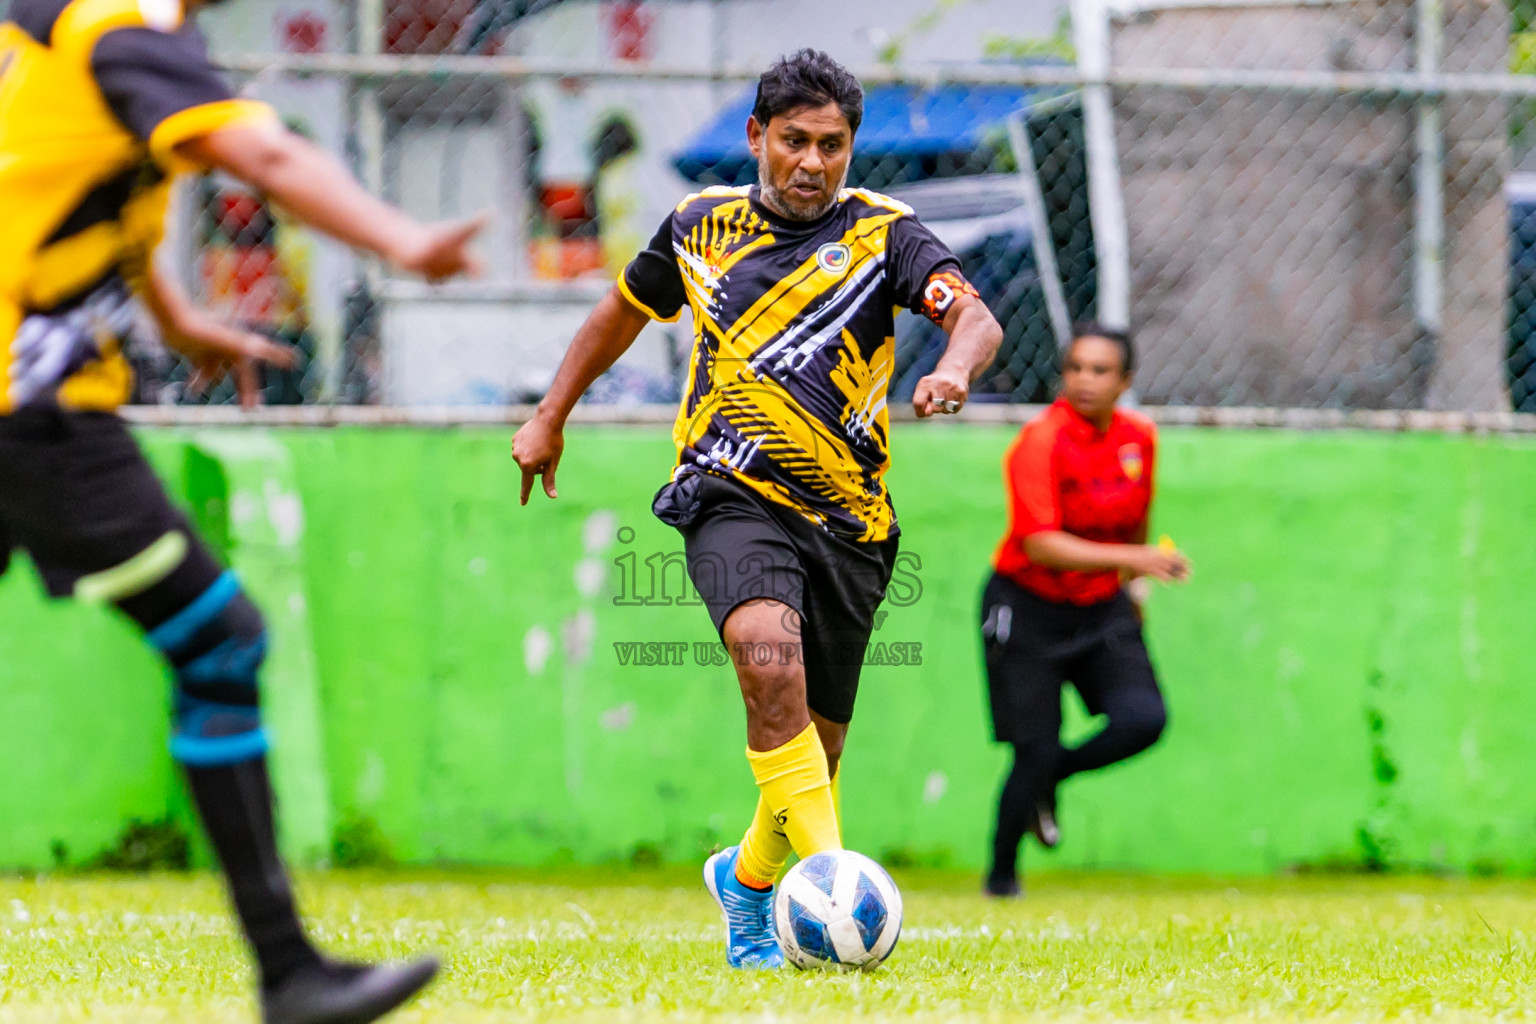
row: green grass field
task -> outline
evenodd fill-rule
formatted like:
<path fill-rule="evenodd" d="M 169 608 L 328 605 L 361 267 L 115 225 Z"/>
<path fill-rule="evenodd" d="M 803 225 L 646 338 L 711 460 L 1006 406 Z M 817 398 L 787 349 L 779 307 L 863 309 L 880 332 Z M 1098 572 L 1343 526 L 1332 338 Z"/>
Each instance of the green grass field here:
<path fill-rule="evenodd" d="M 892 960 L 875 974 L 739 973 L 726 969 L 716 909 L 691 871 L 644 872 L 335 874 L 306 876 L 301 892 L 318 934 L 330 949 L 371 957 L 399 957 L 415 950 L 438 950 L 449 968 L 424 998 L 391 1020 L 439 1024 L 540 1020 L 660 1021 L 885 1019 L 956 1020 L 1336 1019 L 1341 1021 L 1536 1017 L 1532 964 L 1536 941 L 1536 883 L 1388 877 L 1312 877 L 1240 881 L 1056 875 L 1035 878 L 1027 901 L 984 902 L 967 876 L 899 874 L 907 906 L 905 934 Z M 248 970 L 212 875 L 135 877 L 62 877 L 0 880 L 0 1024 L 88 1021 L 221 1023 L 254 1020 Z"/>

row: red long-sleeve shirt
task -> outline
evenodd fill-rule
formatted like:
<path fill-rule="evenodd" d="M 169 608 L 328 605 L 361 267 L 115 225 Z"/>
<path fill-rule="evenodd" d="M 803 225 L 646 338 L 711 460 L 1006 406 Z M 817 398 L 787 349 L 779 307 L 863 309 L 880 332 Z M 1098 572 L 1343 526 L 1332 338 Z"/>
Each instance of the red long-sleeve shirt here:
<path fill-rule="evenodd" d="M 1101 433 L 1064 399 L 1060 399 L 1024 427 L 1004 458 L 1004 477 L 1010 505 L 1010 527 L 994 557 L 995 570 L 1042 598 L 1081 606 L 1113 599 L 1121 584 L 1117 570 L 1063 571 L 1032 563 L 1024 550 L 1024 538 L 1042 531 L 1063 531 L 1095 542 L 1132 544 L 1142 538 L 1152 497 L 1156 439 L 1156 426 L 1143 414 L 1116 408 L 1109 428 Z"/>

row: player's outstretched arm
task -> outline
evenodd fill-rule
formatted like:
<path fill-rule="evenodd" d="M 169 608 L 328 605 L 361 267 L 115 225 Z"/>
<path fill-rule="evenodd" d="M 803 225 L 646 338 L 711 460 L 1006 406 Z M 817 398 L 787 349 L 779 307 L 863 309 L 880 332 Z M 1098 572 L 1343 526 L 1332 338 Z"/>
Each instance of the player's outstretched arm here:
<path fill-rule="evenodd" d="M 195 305 L 176 282 L 158 266 L 152 266 L 144 300 L 160 328 L 163 339 L 168 346 L 185 356 L 195 367 L 187 388 L 194 393 L 231 369 L 235 370 L 237 391 L 242 406 L 248 409 L 260 403 L 254 367 L 259 362 L 286 369 L 295 365 L 296 351 L 289 346 L 276 343 L 260 335 L 225 324 Z"/>
<path fill-rule="evenodd" d="M 1114 569 L 1133 577 L 1148 576 L 1163 582 L 1182 582 L 1188 579 L 1191 564 L 1183 553 L 1159 545 L 1103 543 L 1089 540 L 1061 530 L 1047 530 L 1031 534 L 1024 539 L 1025 552 L 1032 562 L 1054 569 L 1068 571 Z"/>
<path fill-rule="evenodd" d="M 601 299 L 579 329 L 558 370 L 552 385 L 538 406 L 534 417 L 517 431 L 512 442 L 512 456 L 522 470 L 520 504 L 527 505 L 535 477 L 542 477 L 543 489 L 549 498 L 556 499 L 555 472 L 563 450 L 563 427 L 573 407 L 587 388 L 629 348 L 649 319 L 648 315 L 631 304 L 616 287 Z"/>
<path fill-rule="evenodd" d="M 913 404 L 916 414 L 922 419 L 941 412 L 956 413 L 968 399 L 970 382 L 991 365 L 1003 338 L 1002 329 L 984 303 L 974 295 L 960 295 L 945 314 L 943 328 L 949 336 L 948 347 L 933 372 L 919 380 L 914 391 Z"/>
<path fill-rule="evenodd" d="M 179 154 L 207 166 L 216 167 L 262 191 L 308 225 L 354 247 L 373 252 L 403 270 L 436 281 L 462 274 L 477 276 L 482 266 L 468 246 L 486 224 L 486 216 L 458 222 L 424 224 L 368 193 L 332 155 L 274 122 L 244 122 L 186 141 L 176 148 Z"/>

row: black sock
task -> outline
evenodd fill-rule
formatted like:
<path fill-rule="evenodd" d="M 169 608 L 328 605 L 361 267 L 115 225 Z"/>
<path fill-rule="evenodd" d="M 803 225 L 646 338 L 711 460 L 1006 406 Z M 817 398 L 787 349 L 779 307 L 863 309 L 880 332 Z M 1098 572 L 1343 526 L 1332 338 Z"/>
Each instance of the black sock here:
<path fill-rule="evenodd" d="M 271 790 L 264 757 L 223 768 L 184 766 L 194 800 L 225 873 L 234 907 L 255 954 L 263 988 L 276 987 L 302 967 L 320 962 L 319 955 L 307 939 L 298 918 L 289 881 L 276 849 Z"/>
<path fill-rule="evenodd" d="M 988 877 L 994 881 L 1011 880 L 1017 878 L 1017 860 L 1019 848 L 1027 828 L 1027 804 L 1021 798 L 1021 787 L 1018 782 L 1019 772 L 1015 769 L 1006 779 L 999 798 L 998 814 L 993 839 L 992 859 Z"/>
<path fill-rule="evenodd" d="M 1040 797 L 1041 781 L 1054 774 L 1055 749 L 1043 743 L 1014 743 L 1014 765 L 1003 783 L 1003 790 L 997 796 L 997 831 L 992 832 L 992 868 L 988 877 L 995 881 L 1010 881 L 1018 877 L 1018 847 L 1024 840 L 1035 811 L 1035 803 Z"/>

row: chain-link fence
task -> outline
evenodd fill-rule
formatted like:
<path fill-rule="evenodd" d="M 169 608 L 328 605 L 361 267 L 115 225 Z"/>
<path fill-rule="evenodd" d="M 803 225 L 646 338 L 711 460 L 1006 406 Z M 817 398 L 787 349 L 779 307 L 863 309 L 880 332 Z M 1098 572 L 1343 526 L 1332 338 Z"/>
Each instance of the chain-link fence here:
<path fill-rule="evenodd" d="M 1006 330 L 1003 351 L 976 388 L 978 400 L 1036 402 L 1049 396 L 1070 322 L 1090 318 L 1129 325 L 1141 342 L 1140 400 L 1157 405 L 1536 411 L 1536 73 L 1534 0 L 1241 0 L 1076 0 L 1054 38 L 1004 37 L 984 62 L 856 67 L 866 85 L 866 115 L 849 181 L 903 198 L 953 249 Z M 490 210 L 484 281 L 428 289 L 321 241 L 236 183 L 208 177 L 182 198 L 176 233 L 180 266 L 199 299 L 225 315 L 301 347 L 303 367 L 267 378 L 267 401 L 413 405 L 507 404 L 538 398 L 584 313 L 677 201 L 702 185 L 755 179 L 743 132 L 758 67 L 730 67 L 719 39 L 689 31 L 702 3 L 448 0 L 354 0 L 336 33 L 296 15 L 280 25 L 282 56 L 225 56 L 245 92 L 273 102 L 295 128 L 345 157 L 365 182 L 418 216 L 445 219 Z M 680 324 L 652 326 L 589 399 L 609 403 L 675 402 L 692 337 L 686 314 Z M 944 338 L 919 317 L 898 319 L 894 403 L 938 360 Z M 174 373 L 147 366 L 146 400 L 178 400 Z"/>

